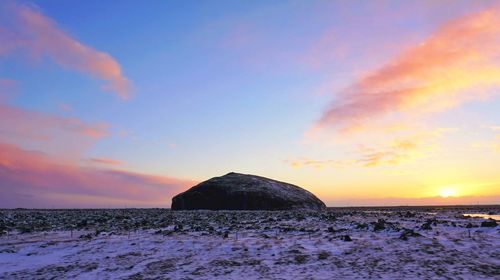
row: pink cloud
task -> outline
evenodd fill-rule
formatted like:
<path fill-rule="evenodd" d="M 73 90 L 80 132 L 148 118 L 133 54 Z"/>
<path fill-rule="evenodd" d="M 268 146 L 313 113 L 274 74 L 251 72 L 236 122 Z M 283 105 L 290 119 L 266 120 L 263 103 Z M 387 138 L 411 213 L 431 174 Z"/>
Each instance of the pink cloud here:
<path fill-rule="evenodd" d="M 97 140 L 108 135 L 108 124 L 102 123 L 88 124 L 76 118 L 72 118 L 62 117 L 47 113 L 26 110 L 0 103 L 0 140 L 3 142 L 34 148 L 40 149 L 53 154 L 63 155 L 67 158 L 75 157 L 79 157 L 82 151 Z"/>
<path fill-rule="evenodd" d="M 108 135 L 108 125 L 103 123 L 90 124 L 76 118 L 63 117 L 47 113 L 27 110 L 0 103 L 0 173 L 0 208 L 11 207 L 122 207 L 126 205 L 134 207 L 168 207 L 172 195 L 194 184 L 193 181 L 179 179 L 163 176 L 150 175 L 134 172 L 78 165 L 84 151 L 96 141 Z M 91 158 L 91 162 L 108 165 L 118 165 L 122 162 L 105 158 Z"/>
<path fill-rule="evenodd" d="M 11 207 L 71 207 L 85 199 L 92 198 L 85 206 L 90 207 L 114 207 L 127 205 L 134 207 L 167 207 L 173 195 L 193 185 L 193 181 L 161 176 L 150 175 L 125 171 L 82 167 L 61 162 L 56 158 L 40 152 L 24 150 L 14 145 L 0 143 L 0 208 Z M 60 197 L 64 197 L 64 200 L 56 200 Z M 95 201 L 99 201 L 99 205 L 95 205 Z"/>
<path fill-rule="evenodd" d="M 0 124 L 0 133 L 8 135 L 16 135 L 33 139 L 40 139 L 38 140 L 48 139 L 50 130 L 59 130 L 80 135 L 80 136 L 92 138 L 101 138 L 107 135 L 107 125 L 103 123 L 91 125 L 85 124 L 81 120 L 74 118 L 66 118 L 40 112 L 25 110 L 7 105 L 3 104 L 0 104 L 0 118 L 5 121 Z"/>
<path fill-rule="evenodd" d="M 30 52 L 28 53 L 35 57 L 41 57 L 45 56 L 50 58 L 62 67 L 79 71 L 89 74 L 99 79 L 106 81 L 105 90 L 113 91 L 120 97 L 125 99 L 129 97 L 130 85 L 127 79 L 123 74 L 120 65 L 108 54 L 94 49 L 83 44 L 61 30 L 53 20 L 45 16 L 39 11 L 29 6 L 8 2 L 1 5 L 0 8 L 4 10 L 1 14 L 3 18 L 0 22 L 0 55 L 7 55 L 18 49 Z"/>
<path fill-rule="evenodd" d="M 370 74 L 356 81 L 336 97 L 316 124 L 316 128 L 321 128 L 327 126 L 338 128 L 342 130 L 350 130 L 364 127 L 375 119 L 379 119 L 391 113 L 398 113 L 430 111 L 439 111 L 460 104 L 469 100 L 485 98 L 487 89 L 500 87 L 500 10 L 496 8 L 490 8 L 477 13 L 465 16 L 448 22 L 439 28 L 421 43 L 407 50 Z"/>

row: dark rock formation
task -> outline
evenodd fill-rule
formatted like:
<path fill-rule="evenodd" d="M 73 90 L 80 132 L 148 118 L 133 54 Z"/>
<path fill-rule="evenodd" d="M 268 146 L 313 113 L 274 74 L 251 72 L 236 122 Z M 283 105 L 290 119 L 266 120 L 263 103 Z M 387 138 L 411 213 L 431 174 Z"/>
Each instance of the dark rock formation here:
<path fill-rule="evenodd" d="M 324 203 L 311 193 L 297 186 L 290 184 L 258 176 L 235 173 L 229 173 L 223 176 L 212 178 L 197 185 L 184 192 L 173 197 L 171 210 L 194 210 L 198 209 L 217 210 L 290 210 L 299 209 L 322 210 L 327 208 Z"/>
<path fill-rule="evenodd" d="M 484 221 L 481 223 L 481 227 L 496 227 L 497 225 L 497 224 L 496 220 L 492 219 L 488 219 L 490 220 Z"/>

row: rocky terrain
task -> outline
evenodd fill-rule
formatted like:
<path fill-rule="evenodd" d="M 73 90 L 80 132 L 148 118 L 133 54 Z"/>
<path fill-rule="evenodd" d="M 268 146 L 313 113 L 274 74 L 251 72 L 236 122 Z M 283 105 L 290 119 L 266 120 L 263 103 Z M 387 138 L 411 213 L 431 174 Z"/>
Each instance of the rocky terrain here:
<path fill-rule="evenodd" d="M 490 217 L 498 219 L 500 206 L 484 207 L 420 207 L 398 208 L 336 208 L 325 211 L 173 211 L 166 209 L 61 210 L 0 210 L 0 279 L 51 279 L 55 278 L 102 279 L 347 279 L 387 278 L 393 279 L 498 279 L 500 271 L 500 227 Z M 470 217 L 469 214 L 486 215 Z"/>
<path fill-rule="evenodd" d="M 310 192 L 297 186 L 267 178 L 258 176 L 232 172 L 220 177 L 215 177 L 201 183 L 172 198 L 172 210 L 195 210 L 199 209 L 218 210 L 296 210 L 300 209 L 319 210 L 327 209 L 324 203 Z"/>

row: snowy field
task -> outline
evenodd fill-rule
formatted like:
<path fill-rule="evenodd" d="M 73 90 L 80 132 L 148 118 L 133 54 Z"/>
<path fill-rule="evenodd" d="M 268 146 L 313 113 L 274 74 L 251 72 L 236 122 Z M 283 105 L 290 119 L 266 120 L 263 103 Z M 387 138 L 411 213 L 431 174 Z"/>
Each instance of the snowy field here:
<path fill-rule="evenodd" d="M 0 279 L 272 279 L 500 279 L 500 228 L 495 221 L 480 216 L 468 217 L 463 214 L 488 214 L 497 219 L 500 212 L 500 205 L 491 207 L 337 208 L 322 212 L 274 212 L 196 211 L 176 212 L 164 209 L 70 210 L 0 210 Z"/>

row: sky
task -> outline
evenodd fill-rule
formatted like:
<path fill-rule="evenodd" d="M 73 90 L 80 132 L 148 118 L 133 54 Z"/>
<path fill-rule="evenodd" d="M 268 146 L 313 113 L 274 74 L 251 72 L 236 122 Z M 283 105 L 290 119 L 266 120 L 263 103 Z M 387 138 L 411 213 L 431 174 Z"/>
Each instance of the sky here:
<path fill-rule="evenodd" d="M 76 208 L 169 207 L 172 196 L 204 180 L 231 172 L 259 175 L 298 185 L 314 193 L 329 206 L 394 205 L 500 204 L 500 35 L 500 1 L 261 1 L 119 1 L 9 1 L 0 1 L 0 208 Z"/>

